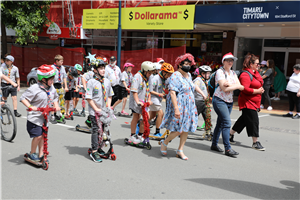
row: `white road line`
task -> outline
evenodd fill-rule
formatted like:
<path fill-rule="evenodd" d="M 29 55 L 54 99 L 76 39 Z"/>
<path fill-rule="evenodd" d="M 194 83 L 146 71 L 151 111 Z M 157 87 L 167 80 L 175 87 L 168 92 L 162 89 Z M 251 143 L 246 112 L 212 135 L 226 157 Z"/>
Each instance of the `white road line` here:
<path fill-rule="evenodd" d="M 257 116 L 260 118 L 263 117 L 271 116 L 268 114 L 264 115 Z M 231 121 L 237 121 L 237 119 L 231 119 Z"/>
<path fill-rule="evenodd" d="M 69 128 L 74 128 L 75 130 L 75 127 L 74 126 L 64 125 L 66 124 L 62 124 L 56 123 L 58 124 L 51 124 L 53 125 L 57 125 Z M 23 116 L 20 117 L 26 119 L 28 118 L 24 116 Z"/>

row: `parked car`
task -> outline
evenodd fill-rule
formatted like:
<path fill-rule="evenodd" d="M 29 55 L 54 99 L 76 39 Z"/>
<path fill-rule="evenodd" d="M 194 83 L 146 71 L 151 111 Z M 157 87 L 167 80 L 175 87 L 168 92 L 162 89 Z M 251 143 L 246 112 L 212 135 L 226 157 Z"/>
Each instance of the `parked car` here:
<path fill-rule="evenodd" d="M 27 85 L 32 86 L 32 85 L 37 83 L 38 82 L 37 75 L 37 67 L 33 67 L 35 68 L 32 68 L 30 72 L 28 73 L 27 78 Z M 63 65 L 65 68 L 67 72 L 69 68 L 70 67 L 72 66 L 67 65 Z"/>

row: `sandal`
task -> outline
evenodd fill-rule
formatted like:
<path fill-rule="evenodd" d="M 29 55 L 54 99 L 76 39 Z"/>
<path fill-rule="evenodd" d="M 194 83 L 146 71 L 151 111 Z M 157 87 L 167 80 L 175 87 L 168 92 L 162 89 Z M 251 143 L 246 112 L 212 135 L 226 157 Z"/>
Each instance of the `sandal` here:
<path fill-rule="evenodd" d="M 183 150 L 177 150 L 176 153 L 176 157 L 181 158 L 183 160 L 188 160 L 188 157 L 185 156 L 183 157 L 177 153 L 179 152 L 183 152 Z"/>
<path fill-rule="evenodd" d="M 166 156 L 167 155 L 167 151 L 162 151 L 162 148 L 161 148 L 160 147 L 160 151 L 163 156 Z M 159 141 L 161 142 L 161 147 L 163 147 L 162 146 L 163 144 L 166 148 L 167 146 L 164 142 L 164 140 Z"/>

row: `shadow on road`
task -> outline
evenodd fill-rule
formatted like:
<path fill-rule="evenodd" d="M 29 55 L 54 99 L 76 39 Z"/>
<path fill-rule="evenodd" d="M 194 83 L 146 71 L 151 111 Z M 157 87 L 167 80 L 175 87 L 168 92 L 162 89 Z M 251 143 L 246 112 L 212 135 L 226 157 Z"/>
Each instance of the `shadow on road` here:
<path fill-rule="evenodd" d="M 280 188 L 257 183 L 250 182 L 237 180 L 222 179 L 210 178 L 197 178 L 193 179 L 186 179 L 186 180 L 205 185 L 221 189 L 235 193 L 237 193 L 258 199 L 299 199 L 299 193 L 300 187 L 299 183 L 293 181 L 285 180 L 280 181 L 281 184 L 288 186 L 284 189 Z"/>
<path fill-rule="evenodd" d="M 70 146 L 65 146 L 65 147 L 69 152 L 70 155 L 80 155 L 88 159 L 90 159 L 90 156 L 88 154 L 88 148 L 86 147 Z"/>

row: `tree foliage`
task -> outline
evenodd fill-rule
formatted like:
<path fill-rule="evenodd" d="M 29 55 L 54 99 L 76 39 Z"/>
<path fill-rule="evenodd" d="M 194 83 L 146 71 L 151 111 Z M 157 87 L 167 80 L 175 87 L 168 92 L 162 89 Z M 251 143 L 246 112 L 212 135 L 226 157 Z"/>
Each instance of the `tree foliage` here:
<path fill-rule="evenodd" d="M 16 43 L 23 44 L 27 44 L 27 41 L 30 40 L 34 42 L 38 40 L 38 32 L 42 29 L 43 25 L 49 23 L 49 21 L 46 15 L 50 8 L 50 4 L 55 1 L 1 1 L 1 21 L 7 28 L 11 28 L 16 31 L 16 37 L 17 35 Z"/>

